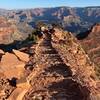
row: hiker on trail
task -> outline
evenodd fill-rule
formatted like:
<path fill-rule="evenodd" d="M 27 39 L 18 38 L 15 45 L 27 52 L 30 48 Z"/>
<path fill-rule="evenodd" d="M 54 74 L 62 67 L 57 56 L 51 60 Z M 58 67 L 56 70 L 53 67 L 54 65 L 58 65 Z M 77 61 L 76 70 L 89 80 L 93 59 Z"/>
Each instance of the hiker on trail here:
<path fill-rule="evenodd" d="M 55 31 L 54 32 L 54 27 L 52 25 L 48 25 L 48 30 L 50 34 L 54 33 Z"/>
<path fill-rule="evenodd" d="M 48 31 L 47 27 L 43 26 L 42 28 L 41 26 L 41 32 L 44 33 L 48 33 Z"/>
<path fill-rule="evenodd" d="M 44 39 L 49 38 L 51 38 L 51 32 L 50 34 L 49 30 L 47 26 L 43 26 L 41 27 L 41 31 L 43 35 L 43 37 Z"/>
<path fill-rule="evenodd" d="M 43 36 L 43 38 L 46 38 L 51 39 L 51 35 L 55 32 L 54 29 L 55 28 L 51 25 L 47 25 L 49 26 L 42 26 L 41 28 L 41 32 Z"/>

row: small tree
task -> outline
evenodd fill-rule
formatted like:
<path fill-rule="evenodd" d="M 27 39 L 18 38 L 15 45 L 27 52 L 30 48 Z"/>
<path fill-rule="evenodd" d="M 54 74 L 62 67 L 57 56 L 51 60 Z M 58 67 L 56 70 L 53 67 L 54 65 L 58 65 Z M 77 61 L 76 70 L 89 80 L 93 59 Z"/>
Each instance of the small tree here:
<path fill-rule="evenodd" d="M 63 27 L 62 23 L 58 22 L 53 22 L 50 24 L 54 27 L 63 29 Z"/>
<path fill-rule="evenodd" d="M 27 41 L 31 41 L 36 42 L 37 40 L 37 33 L 36 29 L 34 29 L 31 34 L 28 35 L 27 40 Z"/>

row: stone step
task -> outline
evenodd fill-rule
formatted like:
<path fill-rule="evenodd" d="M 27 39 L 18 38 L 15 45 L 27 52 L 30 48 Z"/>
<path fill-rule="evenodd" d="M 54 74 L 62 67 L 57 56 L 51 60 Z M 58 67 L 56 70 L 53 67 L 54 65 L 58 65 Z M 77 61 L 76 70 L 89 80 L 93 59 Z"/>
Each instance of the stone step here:
<path fill-rule="evenodd" d="M 55 50 L 51 49 L 47 50 L 49 49 L 42 51 L 40 51 L 44 54 L 56 54 L 57 52 Z"/>

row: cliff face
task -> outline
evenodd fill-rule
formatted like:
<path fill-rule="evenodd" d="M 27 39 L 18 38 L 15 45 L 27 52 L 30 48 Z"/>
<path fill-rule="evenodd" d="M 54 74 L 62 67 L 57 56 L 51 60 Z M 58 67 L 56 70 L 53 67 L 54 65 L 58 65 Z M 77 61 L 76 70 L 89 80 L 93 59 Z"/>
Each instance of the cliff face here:
<path fill-rule="evenodd" d="M 8 22 L 4 17 L 0 17 L 0 42 L 1 44 L 5 42 L 6 43 L 11 41 L 12 42 L 11 36 L 14 31 L 15 30 L 11 27 L 11 23 Z"/>
<path fill-rule="evenodd" d="M 23 36 L 23 33 L 25 32 L 20 31 L 17 26 L 15 21 L 13 20 L 8 19 L 5 17 L 1 17 L 0 15 L 0 44 L 8 44 L 12 43 L 16 40 L 20 40 L 24 38 L 26 36 Z"/>
<path fill-rule="evenodd" d="M 35 25 L 38 20 L 43 21 L 47 23 L 55 22 L 56 23 L 62 23 L 62 24 L 64 28 L 65 29 L 72 32 L 76 32 L 76 33 L 81 31 L 88 30 L 86 29 L 95 23 L 100 22 L 100 7 L 87 7 L 79 8 L 75 7 L 77 8 L 67 7 L 56 7 L 54 8 L 40 8 L 21 10 L 0 10 L 0 15 L 7 17 L 10 19 L 13 19 L 19 22 L 20 23 L 25 22 L 30 26 L 35 27 Z M 24 30 L 26 29 L 24 25 L 23 26 Z M 21 25 L 19 23 L 18 26 L 20 25 L 21 28 Z"/>
<path fill-rule="evenodd" d="M 25 39 L 28 35 L 28 34 L 32 33 L 33 28 L 35 28 L 37 23 L 37 21 L 42 21 L 48 24 L 49 23 L 56 23 L 57 25 L 60 24 L 64 29 L 76 34 L 82 32 L 86 31 L 89 28 L 95 23 L 96 23 L 100 22 L 100 7 L 87 7 L 81 8 L 63 7 L 57 7 L 53 8 L 38 8 L 32 9 L 12 10 L 8 10 L 0 9 L 0 16 L 2 16 L 0 19 L 0 31 L 2 35 L 0 35 L 0 44 L 7 44 L 11 43 L 15 40 Z M 8 18 L 7 19 L 3 18 L 4 17 Z"/>
<path fill-rule="evenodd" d="M 89 32 L 84 33 L 82 34 L 87 34 L 87 36 L 81 40 L 81 38 L 79 42 L 81 43 L 84 49 L 87 53 L 91 59 L 94 63 L 96 66 L 97 64 L 96 71 L 96 72 L 99 78 L 100 78 L 100 24 L 97 24 L 93 26 Z"/>

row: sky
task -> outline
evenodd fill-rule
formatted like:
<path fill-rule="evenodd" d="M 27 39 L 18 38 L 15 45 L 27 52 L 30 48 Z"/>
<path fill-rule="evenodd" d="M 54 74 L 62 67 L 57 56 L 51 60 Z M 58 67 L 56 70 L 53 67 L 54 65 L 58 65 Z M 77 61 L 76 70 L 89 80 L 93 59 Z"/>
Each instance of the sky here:
<path fill-rule="evenodd" d="M 66 6 L 75 7 L 79 7 L 94 6 L 100 6 L 100 0 L 0 0 L 0 8 L 7 9 L 21 9 L 32 8 L 36 8 L 40 7 L 38 8 L 43 7 L 53 7 Z"/>

